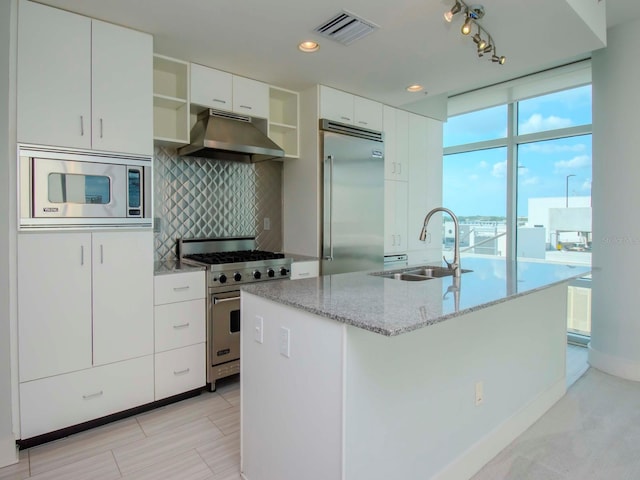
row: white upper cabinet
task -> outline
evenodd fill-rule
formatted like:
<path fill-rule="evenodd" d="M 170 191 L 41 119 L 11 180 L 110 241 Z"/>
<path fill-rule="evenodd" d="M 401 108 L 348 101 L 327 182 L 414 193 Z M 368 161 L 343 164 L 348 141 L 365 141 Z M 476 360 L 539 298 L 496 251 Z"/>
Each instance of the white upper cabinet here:
<path fill-rule="evenodd" d="M 382 131 L 383 127 L 383 106 L 381 103 L 358 96 L 354 96 L 354 125 L 378 131 Z"/>
<path fill-rule="evenodd" d="M 191 63 L 191 103 L 206 107 L 231 111 L 233 98 L 233 85 L 232 74 L 197 64 Z"/>
<path fill-rule="evenodd" d="M 153 47 L 152 36 L 104 22 L 92 20 L 92 149 L 141 154 L 153 154 Z"/>
<path fill-rule="evenodd" d="M 384 105 L 383 116 L 383 127 L 385 146 L 385 179 L 390 180 L 408 181 L 409 161 L 409 129 L 408 120 L 409 116 L 408 112 Z"/>
<path fill-rule="evenodd" d="M 264 83 L 243 77 L 233 76 L 233 110 L 238 113 L 249 115 L 254 117 L 269 118 L 269 86 Z"/>
<path fill-rule="evenodd" d="M 215 69 L 191 63 L 191 103 L 200 106 L 230 111 L 254 117 L 269 118 L 269 86 L 264 83 Z"/>
<path fill-rule="evenodd" d="M 147 155 L 153 153 L 153 93 L 152 36 L 25 0 L 20 3 L 18 37 L 18 112 L 17 135 L 19 142 Z"/>
<path fill-rule="evenodd" d="M 383 106 L 381 103 L 328 87 L 320 85 L 320 117 L 369 129 L 379 131 L 383 131 Z"/>
<path fill-rule="evenodd" d="M 91 19 L 25 0 L 19 3 L 18 47 L 17 130 L 18 141 L 39 144 L 91 149 Z"/>
<path fill-rule="evenodd" d="M 321 85 L 320 88 L 320 118 L 323 118 L 336 121 L 343 123 L 353 124 L 354 120 L 354 98 L 352 94 L 337 90 Z"/>

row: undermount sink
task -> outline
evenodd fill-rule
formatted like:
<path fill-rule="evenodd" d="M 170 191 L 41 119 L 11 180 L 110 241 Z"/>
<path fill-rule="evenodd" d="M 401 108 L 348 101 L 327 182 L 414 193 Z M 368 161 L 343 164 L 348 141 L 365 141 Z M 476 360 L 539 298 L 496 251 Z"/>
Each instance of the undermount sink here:
<path fill-rule="evenodd" d="M 431 279 L 436 277 L 431 276 L 427 276 L 409 273 L 390 273 L 386 274 L 379 275 L 385 278 L 389 278 L 398 280 L 411 281 L 422 281 Z"/>
<path fill-rule="evenodd" d="M 444 277 L 453 275 L 453 270 L 448 269 L 447 267 L 433 266 L 422 266 L 418 267 L 394 271 L 376 272 L 369 275 L 380 276 L 384 278 L 407 281 L 421 281 Z M 461 269 L 460 272 L 463 273 L 471 272 L 471 270 L 465 269 Z"/>

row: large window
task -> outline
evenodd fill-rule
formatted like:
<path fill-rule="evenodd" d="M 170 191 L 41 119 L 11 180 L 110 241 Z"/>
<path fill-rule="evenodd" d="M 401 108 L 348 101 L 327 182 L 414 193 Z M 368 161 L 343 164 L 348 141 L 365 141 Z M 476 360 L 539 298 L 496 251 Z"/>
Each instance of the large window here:
<path fill-rule="evenodd" d="M 591 264 L 591 193 L 592 171 L 591 121 L 591 85 L 584 85 L 451 117 L 444 127 L 443 190 L 443 205 L 453 210 L 460 219 L 461 255 L 503 256 L 509 258 L 519 257 L 531 261 Z M 453 242 L 450 220 L 443 215 L 443 249 L 451 250 Z M 569 322 L 569 331 L 589 335 L 590 325 L 577 316 L 573 325 Z"/>

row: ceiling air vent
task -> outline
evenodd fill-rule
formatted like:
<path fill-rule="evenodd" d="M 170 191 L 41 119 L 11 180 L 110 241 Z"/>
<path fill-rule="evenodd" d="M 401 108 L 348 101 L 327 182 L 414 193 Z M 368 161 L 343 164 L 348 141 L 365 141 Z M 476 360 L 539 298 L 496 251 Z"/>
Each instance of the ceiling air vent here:
<path fill-rule="evenodd" d="M 314 31 L 325 37 L 336 41 L 344 45 L 348 45 L 360 39 L 379 28 L 379 26 L 373 23 L 360 18 L 353 14 L 346 11 L 342 11 L 323 24 L 317 27 Z"/>

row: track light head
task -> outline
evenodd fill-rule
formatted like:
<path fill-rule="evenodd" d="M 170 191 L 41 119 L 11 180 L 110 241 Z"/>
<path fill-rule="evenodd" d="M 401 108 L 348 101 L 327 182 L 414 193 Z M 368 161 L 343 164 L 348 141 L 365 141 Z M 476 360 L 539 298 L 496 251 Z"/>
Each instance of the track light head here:
<path fill-rule="evenodd" d="M 467 11 L 465 21 L 461 28 L 461 33 L 464 35 L 469 35 L 471 31 L 472 27 L 472 20 Z"/>
<path fill-rule="evenodd" d="M 462 9 L 462 7 L 461 3 L 457 0 L 456 1 L 456 2 L 452 8 L 448 11 L 444 13 L 444 18 L 447 22 L 451 22 L 455 14 L 459 13 Z"/>

